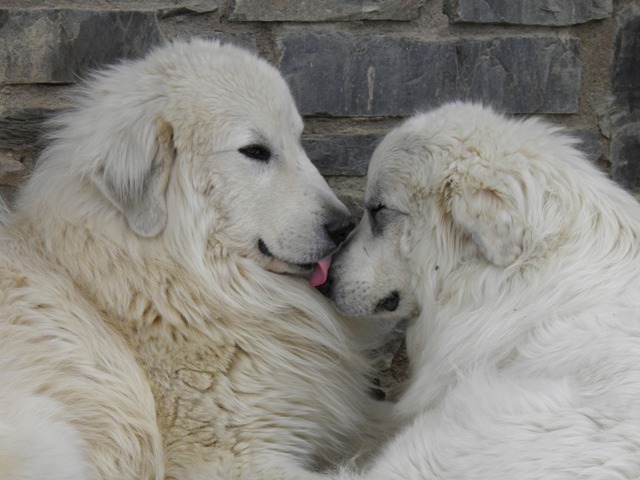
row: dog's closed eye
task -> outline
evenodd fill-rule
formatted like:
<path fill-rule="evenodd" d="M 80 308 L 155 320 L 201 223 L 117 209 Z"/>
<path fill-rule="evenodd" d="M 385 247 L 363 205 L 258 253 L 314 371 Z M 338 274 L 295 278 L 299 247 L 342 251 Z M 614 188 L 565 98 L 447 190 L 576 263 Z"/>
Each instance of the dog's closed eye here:
<path fill-rule="evenodd" d="M 378 205 L 371 207 L 369 207 L 369 213 L 371 216 L 372 220 L 375 220 L 377 214 L 381 211 L 386 209 L 386 206 L 382 205 L 383 204 L 378 204 Z"/>
<path fill-rule="evenodd" d="M 271 157 L 271 151 L 266 147 L 262 145 L 258 144 L 252 144 L 245 147 L 240 148 L 238 151 L 249 158 L 255 160 L 264 162 L 268 162 Z"/>
<path fill-rule="evenodd" d="M 380 204 L 375 205 L 377 206 L 369 207 L 368 212 L 370 216 L 371 224 L 372 231 L 374 235 L 378 235 L 382 233 L 382 227 L 380 219 L 380 213 L 386 211 L 386 206 Z"/>

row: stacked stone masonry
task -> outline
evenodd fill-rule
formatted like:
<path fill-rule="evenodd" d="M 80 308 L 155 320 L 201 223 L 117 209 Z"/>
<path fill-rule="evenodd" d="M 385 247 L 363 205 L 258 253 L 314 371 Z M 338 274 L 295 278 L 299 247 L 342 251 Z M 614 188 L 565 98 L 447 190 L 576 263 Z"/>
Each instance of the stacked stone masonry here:
<path fill-rule="evenodd" d="M 540 114 L 566 126 L 580 138 L 589 157 L 629 190 L 640 193 L 640 7 L 637 0 L 426 0 L 184 0 L 3 0 L 0 4 L 0 194 L 9 202 L 33 165 L 42 144 L 43 120 L 66 106 L 64 96 L 72 85 L 92 70 L 125 58 L 138 58 L 161 42 L 194 35 L 236 43 L 260 54 L 279 67 L 289 83 L 306 122 L 304 144 L 311 159 L 349 203 L 357 211 L 369 157 L 379 137 L 407 116 L 451 99 L 478 100 L 515 115 Z"/>

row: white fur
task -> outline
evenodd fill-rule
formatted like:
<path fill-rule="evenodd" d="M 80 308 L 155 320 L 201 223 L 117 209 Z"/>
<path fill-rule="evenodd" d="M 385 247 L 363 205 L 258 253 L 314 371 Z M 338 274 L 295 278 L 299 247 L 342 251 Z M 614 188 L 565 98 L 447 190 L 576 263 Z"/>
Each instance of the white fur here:
<path fill-rule="evenodd" d="M 370 430 L 367 369 L 342 319 L 302 278 L 272 272 L 309 273 L 302 264 L 314 262 L 337 248 L 326 232 L 325 223 L 349 216 L 300 147 L 302 122 L 284 80 L 273 67 L 242 49 L 197 40 L 163 46 L 142 60 L 123 63 L 95 75 L 73 98 L 74 107 L 55 121 L 51 141 L 17 203 L 15 212 L 6 214 L 0 234 L 0 479 L 313 479 L 317 471 L 358 450 Z M 269 162 L 245 155 L 240 150 L 255 143 L 271 150 Z M 260 239 L 272 254 L 260 250 Z"/>
<path fill-rule="evenodd" d="M 407 335 L 411 379 L 393 414 L 402 428 L 363 474 L 344 471 L 339 478 L 377 480 L 416 479 L 638 479 L 640 473 L 640 205 L 627 193 L 595 169 L 574 146 L 575 141 L 551 125 L 535 119 L 514 120 L 477 105 L 454 103 L 415 117 L 388 134 L 372 156 L 365 199 L 369 206 L 387 206 L 376 214 L 376 235 L 371 213 L 364 218 L 353 237 L 335 261 L 332 276 L 332 298 L 348 313 L 373 314 L 390 290 L 400 292 L 397 315 L 419 312 Z"/>

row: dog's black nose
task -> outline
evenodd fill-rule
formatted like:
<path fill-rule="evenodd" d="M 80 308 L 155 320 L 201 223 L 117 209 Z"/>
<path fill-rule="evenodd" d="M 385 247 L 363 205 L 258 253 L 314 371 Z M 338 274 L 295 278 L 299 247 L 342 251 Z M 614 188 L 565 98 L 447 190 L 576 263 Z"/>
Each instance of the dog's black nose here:
<path fill-rule="evenodd" d="M 329 223 L 325 224 L 325 228 L 329 237 L 336 245 L 340 245 L 347 237 L 352 230 L 354 229 L 355 225 L 351 217 L 346 217 L 342 216 L 335 220 L 330 221 Z"/>

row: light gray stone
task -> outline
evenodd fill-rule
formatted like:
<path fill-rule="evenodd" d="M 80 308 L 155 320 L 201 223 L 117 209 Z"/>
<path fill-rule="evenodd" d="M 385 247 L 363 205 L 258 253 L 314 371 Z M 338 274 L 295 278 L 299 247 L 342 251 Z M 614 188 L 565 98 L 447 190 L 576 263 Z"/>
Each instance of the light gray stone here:
<path fill-rule="evenodd" d="M 575 38 L 540 37 L 506 37 L 491 39 L 465 39 L 454 41 L 428 41 L 385 35 L 354 35 L 338 32 L 301 30 L 295 29 L 281 36 L 277 41 L 280 51 L 280 68 L 288 81 L 302 113 L 308 115 L 345 116 L 404 116 L 426 108 L 436 106 L 447 100 L 462 99 L 481 101 L 511 113 L 577 113 L 581 71 L 581 62 L 578 55 L 579 40 Z"/>
<path fill-rule="evenodd" d="M 0 10 L 0 82 L 11 83 L 71 83 L 77 80 L 77 76 L 91 69 L 125 58 L 135 58 L 143 55 L 154 45 L 161 41 L 155 12 L 143 12 L 75 10 Z"/>
<path fill-rule="evenodd" d="M 260 22 L 289 21 L 307 22 L 324 21 L 382 20 L 394 20 L 399 21 L 417 18 L 420 6 L 424 0 L 298 0 L 280 0 L 276 2 L 266 2 L 262 0 L 237 0 L 231 4 L 233 5 L 228 19 L 235 21 L 256 21 Z"/>
<path fill-rule="evenodd" d="M 613 9 L 613 0 L 486 0 L 482 1 L 474 0 L 444 0 L 444 10 L 452 23 L 464 22 L 479 23 L 562 26 L 579 24 L 611 16 Z"/>

